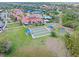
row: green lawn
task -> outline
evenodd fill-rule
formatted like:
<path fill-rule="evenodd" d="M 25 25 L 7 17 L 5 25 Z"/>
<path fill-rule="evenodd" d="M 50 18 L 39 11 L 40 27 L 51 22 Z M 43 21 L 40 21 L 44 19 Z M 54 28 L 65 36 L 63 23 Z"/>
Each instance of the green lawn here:
<path fill-rule="evenodd" d="M 0 33 L 0 40 L 7 40 L 7 39 L 11 41 L 12 43 L 12 52 L 9 54 L 4 56 L 54 56 L 54 54 L 50 51 L 48 50 L 44 43 L 45 40 L 47 40 L 48 36 L 43 37 L 36 39 L 32 39 L 32 37 L 28 35 L 25 34 L 25 30 L 27 30 L 23 27 L 18 28 L 14 29 L 14 28 L 11 30 L 12 29 L 4 31 L 1 35 Z"/>
<path fill-rule="evenodd" d="M 21 25 L 17 22 L 18 23 L 14 22 L 16 23 L 12 23 L 8 24 L 10 23 L 7 24 L 7 28 L 12 28 L 20 26 Z"/>

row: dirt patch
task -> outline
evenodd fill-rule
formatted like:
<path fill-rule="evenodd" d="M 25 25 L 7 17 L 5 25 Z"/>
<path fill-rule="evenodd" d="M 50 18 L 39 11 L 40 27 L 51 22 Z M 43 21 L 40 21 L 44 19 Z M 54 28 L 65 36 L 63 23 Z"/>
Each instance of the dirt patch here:
<path fill-rule="evenodd" d="M 58 57 L 63 57 L 68 56 L 67 50 L 63 41 L 55 38 L 49 38 L 45 43 L 49 50 L 54 52 Z"/>
<path fill-rule="evenodd" d="M 4 55 L 2 54 L 0 54 L 0 57 L 4 57 Z"/>
<path fill-rule="evenodd" d="M 55 55 L 53 53 L 46 48 L 36 48 L 30 47 L 28 48 L 19 48 L 18 51 L 15 52 L 13 56 L 22 57 L 53 57 Z"/>

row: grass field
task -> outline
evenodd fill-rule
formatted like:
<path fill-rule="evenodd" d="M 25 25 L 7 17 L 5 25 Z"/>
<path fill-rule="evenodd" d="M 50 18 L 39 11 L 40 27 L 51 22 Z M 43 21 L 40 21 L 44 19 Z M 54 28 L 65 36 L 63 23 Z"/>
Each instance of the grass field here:
<path fill-rule="evenodd" d="M 20 26 L 19 22 L 12 22 L 14 23 L 9 23 L 7 24 L 7 28 L 12 28 Z"/>
<path fill-rule="evenodd" d="M 60 56 L 59 51 L 62 52 L 61 55 L 62 56 L 66 56 L 65 51 L 67 49 L 63 48 L 65 49 L 61 49 L 65 46 L 62 41 L 61 38 L 62 34 L 61 36 L 59 36 L 60 34 L 58 29 L 56 30 L 55 31 L 57 35 L 57 37 L 56 38 L 49 36 L 45 36 L 38 38 L 34 39 L 30 36 L 32 35 L 27 35 L 25 34 L 26 28 L 28 28 L 28 26 L 26 26 L 26 27 L 22 26 L 17 23 L 14 24 L 14 23 L 10 25 L 9 23 L 8 26 L 6 27 L 8 27 L 4 32 L 0 33 L 0 41 L 5 40 L 5 41 L 8 40 L 12 43 L 12 51 L 8 54 L 3 55 L 9 57 L 10 56 L 23 57 L 27 57 L 25 56 L 29 57 L 32 56 L 32 57 L 36 56 L 36 57 L 40 56 L 38 57 L 43 56 L 47 56 L 45 57 L 49 56 L 47 57 L 52 56 L 57 56 L 57 53 L 59 57 Z M 36 27 L 34 26 L 29 26 L 30 27 Z M 56 43 L 55 45 L 54 47 L 54 43 Z M 60 48 L 55 48 L 58 47 Z M 60 45 L 61 44 L 63 45 Z M 57 51 L 54 51 L 55 50 Z"/>
<path fill-rule="evenodd" d="M 28 35 L 25 34 L 25 30 L 27 30 L 23 27 L 19 27 L 21 28 L 12 29 L 4 31 L 1 35 L 0 33 L 0 40 L 10 40 L 12 43 L 12 52 L 9 54 L 4 56 L 54 56 L 53 52 L 49 51 L 46 46 L 45 47 L 44 41 L 47 40 L 48 36 L 39 38 L 37 39 L 32 39 L 32 37 Z"/>

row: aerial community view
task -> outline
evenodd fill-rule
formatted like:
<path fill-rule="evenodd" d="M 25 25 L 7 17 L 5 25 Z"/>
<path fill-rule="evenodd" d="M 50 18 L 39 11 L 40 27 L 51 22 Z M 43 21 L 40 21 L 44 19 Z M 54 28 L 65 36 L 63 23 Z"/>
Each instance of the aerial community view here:
<path fill-rule="evenodd" d="M 10 2 L 3 2 L 5 3 L 0 3 L 0 57 L 79 57 L 79 3 L 71 2 L 61 2 L 63 3 L 57 2 Z"/>

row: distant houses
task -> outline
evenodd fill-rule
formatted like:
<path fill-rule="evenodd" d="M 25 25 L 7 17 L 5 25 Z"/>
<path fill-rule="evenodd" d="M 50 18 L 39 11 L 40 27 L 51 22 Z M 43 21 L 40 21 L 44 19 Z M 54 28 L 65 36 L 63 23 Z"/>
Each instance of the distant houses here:
<path fill-rule="evenodd" d="M 23 10 L 24 13 L 30 13 L 34 10 Z"/>
<path fill-rule="evenodd" d="M 1 20 L 0 23 L 0 31 L 3 30 L 4 24 Z"/>
<path fill-rule="evenodd" d="M 7 16 L 6 13 L 2 12 L 1 14 L 0 12 L 0 19 L 4 19 L 8 17 Z"/>
<path fill-rule="evenodd" d="M 35 16 L 31 17 L 25 16 L 24 18 L 23 16 L 22 22 L 27 25 L 28 24 L 38 23 L 42 23 L 44 21 L 40 18 L 34 17 Z"/>
<path fill-rule="evenodd" d="M 22 18 L 21 19 L 23 24 L 29 24 L 40 23 L 44 23 L 44 19 L 46 23 L 46 20 L 48 20 L 52 19 L 52 17 L 47 15 L 44 15 L 44 12 L 41 10 L 25 10 L 15 9 L 12 13 L 12 15 L 18 19 Z M 20 15 L 21 15 L 21 16 L 20 17 Z"/>
<path fill-rule="evenodd" d="M 52 19 L 52 17 L 47 15 L 43 15 L 43 19 L 50 19 L 48 20 Z"/>
<path fill-rule="evenodd" d="M 51 10 L 52 9 L 51 6 L 45 5 L 40 6 L 41 9 Z"/>
<path fill-rule="evenodd" d="M 31 13 L 34 14 L 43 14 L 44 13 L 43 10 L 35 10 Z"/>
<path fill-rule="evenodd" d="M 0 11 L 0 19 L 8 19 L 10 15 L 11 14 L 6 11 L 8 10 L 4 10 Z"/>
<path fill-rule="evenodd" d="M 6 25 L 7 13 L 2 11 L 1 9 L 0 12 L 0 32 L 4 29 Z"/>
<path fill-rule="evenodd" d="M 25 15 L 27 16 L 23 17 L 22 21 L 24 24 L 28 24 L 39 23 L 43 23 L 42 15 L 42 11 L 38 10 L 27 10 L 26 14 L 27 13 L 29 13 Z"/>
<path fill-rule="evenodd" d="M 28 13 L 35 14 L 43 14 L 44 13 L 43 10 L 37 10 L 39 9 L 35 10 L 23 10 L 24 13 Z"/>
<path fill-rule="evenodd" d="M 16 20 L 18 20 L 22 17 L 19 16 L 23 15 L 23 14 L 22 10 L 18 9 L 14 9 L 11 13 L 11 15 L 15 17 Z"/>

